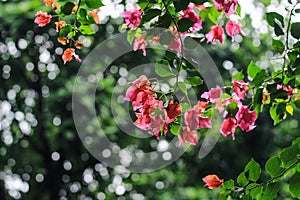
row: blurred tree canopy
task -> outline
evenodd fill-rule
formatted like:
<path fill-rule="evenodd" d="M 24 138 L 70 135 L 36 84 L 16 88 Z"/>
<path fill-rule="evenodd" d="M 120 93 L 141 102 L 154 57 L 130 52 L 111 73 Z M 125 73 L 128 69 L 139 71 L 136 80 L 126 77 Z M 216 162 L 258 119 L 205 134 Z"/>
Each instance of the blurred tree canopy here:
<path fill-rule="evenodd" d="M 71 62 L 64 66 L 60 56 L 63 52 L 56 40 L 56 32 L 53 26 L 39 28 L 33 22 L 36 11 L 46 9 L 39 0 L 11 0 L 9 1 L 0 1 L 0 66 L 1 70 L 0 81 L 1 85 L 0 94 L 0 199 L 142 199 L 216 199 L 218 190 L 211 191 L 203 187 L 202 177 L 208 174 L 215 173 L 225 179 L 236 178 L 252 156 L 259 164 L 264 164 L 269 157 L 277 153 L 279 149 L 288 145 L 298 135 L 299 112 L 295 112 L 293 116 L 274 128 L 272 121 L 267 113 L 261 113 L 258 120 L 256 129 L 250 133 L 246 134 L 239 132 L 235 141 L 228 139 L 221 138 L 211 152 L 204 158 L 200 159 L 198 153 L 200 147 L 191 148 L 180 158 L 175 162 L 167 167 L 153 172 L 141 174 L 131 173 L 124 167 L 112 169 L 97 160 L 86 150 L 77 134 L 72 115 L 72 96 L 73 86 L 80 63 Z M 275 55 L 269 50 L 271 45 L 270 30 L 259 31 L 259 28 L 251 26 L 252 19 L 250 15 L 246 13 L 243 22 L 247 27 L 247 36 L 239 39 L 236 43 L 227 43 L 223 46 L 203 44 L 217 65 L 226 83 L 230 83 L 232 74 L 242 69 L 244 73 L 248 64 L 253 60 L 267 67 L 276 67 L 278 63 L 269 61 Z M 109 132 L 108 137 L 122 148 L 132 145 L 136 146 L 144 151 L 153 150 L 158 144 L 155 138 L 136 139 L 124 134 L 113 122 L 110 110 L 110 99 L 114 85 L 120 77 L 119 71 L 124 68 L 128 70 L 138 62 L 142 63 L 151 61 L 159 52 L 151 51 L 148 57 L 143 57 L 141 52 L 132 52 L 115 61 L 110 67 L 117 66 L 117 72 L 109 74 L 101 83 L 104 87 L 98 88 L 95 103 L 97 111 L 102 116 L 98 119 L 104 126 L 104 132 Z M 99 32 L 93 37 L 86 36 L 83 50 L 79 53 L 82 60 L 99 43 L 114 34 L 119 33 L 123 19 L 108 18 L 106 23 L 99 25 Z M 264 12 L 271 2 L 267 0 L 254 2 L 252 5 Z M 289 199 L 286 189 L 282 186 L 279 199 Z M 277 5 L 281 2 L 271 1 Z"/>

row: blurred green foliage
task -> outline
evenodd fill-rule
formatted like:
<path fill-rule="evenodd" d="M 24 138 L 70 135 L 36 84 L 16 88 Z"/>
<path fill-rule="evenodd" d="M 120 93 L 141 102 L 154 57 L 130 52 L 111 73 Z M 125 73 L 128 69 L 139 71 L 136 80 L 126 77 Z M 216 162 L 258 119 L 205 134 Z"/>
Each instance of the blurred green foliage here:
<path fill-rule="evenodd" d="M 72 96 L 73 86 L 80 63 L 72 62 L 64 66 L 61 60 L 62 51 L 56 41 L 57 36 L 54 27 L 50 25 L 40 29 L 32 22 L 36 11 L 46 9 L 39 0 L 23 1 L 0 1 L 0 62 L 1 76 L 0 101 L 1 105 L 0 124 L 0 199 L 145 199 L 216 199 L 218 194 L 219 190 L 209 190 L 203 187 L 202 177 L 213 173 L 226 180 L 231 178 L 236 179 L 248 161 L 252 158 L 262 166 L 266 163 L 267 159 L 289 144 L 298 134 L 299 112 L 295 110 L 294 115 L 275 127 L 268 114 L 264 112 L 260 114 L 255 131 L 247 134 L 241 132 L 237 133 L 236 140 L 220 138 L 213 150 L 205 157 L 200 159 L 198 154 L 200 146 L 190 148 L 179 160 L 165 168 L 153 172 L 141 174 L 129 173 L 109 168 L 89 154 L 83 145 L 77 134 L 72 117 Z M 230 83 L 233 70 L 247 72 L 246 68 L 251 61 L 258 62 L 265 62 L 272 67 L 268 60 L 271 46 L 270 32 L 262 34 L 250 26 L 251 20 L 248 14 L 243 21 L 247 26 L 249 35 L 234 45 L 230 43 L 215 46 L 203 44 L 219 68 L 226 83 Z M 109 138 L 123 148 L 132 144 L 144 150 L 154 150 L 150 143 L 156 143 L 156 138 L 138 139 L 125 135 L 116 125 L 112 119 L 110 99 L 114 85 L 120 76 L 116 73 L 115 75 L 108 74 L 106 78 L 100 84 L 95 103 L 104 132 L 108 133 Z M 84 47 L 80 55 L 83 60 L 92 48 L 111 35 L 118 32 L 122 22 L 115 19 L 109 19 L 106 24 L 100 24 L 98 33 L 93 37 L 86 37 L 92 44 Z M 139 62 L 144 63 L 155 60 L 155 52 L 148 57 L 143 57 L 140 52 L 133 52 L 114 62 L 120 71 L 121 66 L 129 69 Z M 278 199 L 289 199 L 286 186 L 282 185 Z M 223 68 L 225 62 L 233 64 L 234 68 L 230 71 Z M 126 190 L 120 195 L 116 190 L 119 184 Z M 268 180 L 263 173 L 260 181 Z M 270 1 L 262 1 L 267 6 Z M 261 45 L 253 45 L 255 40 Z"/>

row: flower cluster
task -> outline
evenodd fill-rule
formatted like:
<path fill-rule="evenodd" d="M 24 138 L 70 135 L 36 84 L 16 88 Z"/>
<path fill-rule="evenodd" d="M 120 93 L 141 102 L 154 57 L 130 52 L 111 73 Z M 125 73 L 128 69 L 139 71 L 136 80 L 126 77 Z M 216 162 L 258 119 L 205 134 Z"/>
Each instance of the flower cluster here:
<path fill-rule="evenodd" d="M 168 130 L 168 125 L 176 119 L 176 117 L 180 115 L 182 111 L 181 106 L 176 102 L 170 102 L 165 109 L 163 101 L 157 99 L 157 95 L 153 93 L 150 81 L 149 81 L 145 75 L 141 75 L 137 80 L 133 82 L 126 92 L 125 99 L 126 100 L 132 103 L 133 109 L 137 119 L 134 124 L 141 129 L 149 131 L 153 136 L 154 134 L 158 140 L 162 132 L 165 137 Z"/>
<path fill-rule="evenodd" d="M 74 59 L 77 61 L 81 61 L 79 57 L 75 52 L 75 48 L 80 49 L 82 48 L 82 41 L 74 39 L 78 32 L 89 35 L 94 33 L 89 25 L 86 25 L 93 23 L 100 24 L 99 16 L 98 15 L 100 8 L 95 9 L 91 10 L 87 10 L 85 13 L 85 9 L 80 10 L 86 14 L 85 18 L 77 12 L 79 9 L 80 5 L 73 3 L 68 2 L 60 6 L 60 4 L 55 2 L 55 0 L 43 0 L 46 6 L 51 7 L 55 15 L 53 15 L 40 11 L 36 13 L 36 17 L 34 21 L 39 27 L 43 27 L 50 23 L 53 17 L 57 16 L 59 20 L 55 22 L 56 31 L 60 36 L 56 39 L 60 44 L 65 45 L 69 44 L 70 46 L 63 52 L 62 58 L 65 64 L 70 61 Z M 72 21 L 68 23 L 60 18 L 70 15 L 73 15 L 75 23 L 78 20 L 83 25 L 78 28 Z M 68 9 L 70 6 L 71 10 Z M 76 48 L 71 47 L 73 46 Z"/>
<path fill-rule="evenodd" d="M 222 89 L 218 86 L 209 90 L 208 92 L 204 92 L 200 97 L 206 101 L 198 101 L 197 105 L 186 111 L 183 116 L 184 118 L 184 123 L 181 134 L 178 135 L 179 143 L 182 144 L 186 142 L 193 145 L 196 145 L 198 140 L 197 131 L 199 129 L 212 128 L 211 118 L 206 114 L 209 109 L 214 109 L 223 114 L 224 120 L 220 129 L 220 133 L 225 137 L 231 134 L 234 141 L 235 137 L 235 128 L 240 127 L 244 132 L 249 132 L 255 128 L 255 122 L 257 118 L 256 112 L 251 110 L 241 102 L 245 97 L 248 90 L 248 83 L 245 83 L 243 80 L 239 81 L 236 78 L 233 82 L 233 95 L 230 97 L 223 95 Z M 158 99 L 151 86 L 150 82 L 144 74 L 135 81 L 131 85 L 126 92 L 125 99 L 126 100 L 132 103 L 133 110 L 137 118 L 134 124 L 141 129 L 149 131 L 159 139 L 160 134 L 166 136 L 169 124 L 175 121 L 176 118 L 182 114 L 182 109 L 179 103 L 177 102 L 170 101 L 165 109 L 164 102 Z"/>

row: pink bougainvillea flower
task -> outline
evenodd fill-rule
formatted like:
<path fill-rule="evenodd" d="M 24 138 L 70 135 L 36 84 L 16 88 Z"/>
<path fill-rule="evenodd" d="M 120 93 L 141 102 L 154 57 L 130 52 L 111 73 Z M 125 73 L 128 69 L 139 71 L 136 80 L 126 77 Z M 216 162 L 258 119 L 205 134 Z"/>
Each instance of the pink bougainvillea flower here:
<path fill-rule="evenodd" d="M 238 4 L 238 0 L 214 0 L 214 3 L 215 7 L 219 12 L 224 11 L 224 12 L 226 16 L 227 17 L 231 16 L 230 15 L 235 13 L 237 9 Z"/>
<path fill-rule="evenodd" d="M 38 24 L 39 27 L 43 27 L 49 23 L 50 23 L 52 16 L 47 14 L 48 13 L 45 13 L 41 11 L 40 10 L 37 14 L 36 12 L 36 17 L 34 21 L 37 25 Z"/>
<path fill-rule="evenodd" d="M 151 129 L 152 127 L 151 131 L 156 137 L 159 140 L 160 133 L 163 132 L 165 137 L 168 130 L 167 123 L 166 125 L 165 121 L 161 115 L 157 115 L 157 116 L 151 118 Z"/>
<path fill-rule="evenodd" d="M 156 36 L 152 38 L 151 41 L 154 45 L 155 44 L 159 42 L 160 40 L 160 36 Z"/>
<path fill-rule="evenodd" d="M 198 138 L 197 135 L 196 131 L 192 130 L 190 130 L 190 128 L 186 126 L 184 126 L 183 128 L 182 126 L 182 131 L 183 131 L 182 135 L 178 135 L 179 143 L 181 145 L 185 143 L 186 142 L 193 145 L 196 145 L 197 143 Z"/>
<path fill-rule="evenodd" d="M 219 40 L 222 45 L 224 42 L 225 35 L 224 34 L 224 30 L 221 26 L 215 25 L 217 26 L 212 26 L 210 32 L 206 34 L 207 43 L 210 42 L 213 44 L 215 44 L 215 41 L 218 40 Z"/>
<path fill-rule="evenodd" d="M 226 137 L 227 137 L 231 132 L 232 136 L 233 141 L 235 138 L 234 134 L 236 126 L 237 126 L 236 124 L 236 120 L 233 118 L 228 118 L 224 120 L 222 124 L 221 130 L 220 131 L 223 136 Z"/>
<path fill-rule="evenodd" d="M 221 187 L 224 181 L 224 179 L 220 179 L 217 175 L 213 174 L 209 175 L 205 176 L 207 177 L 202 178 L 202 181 L 206 184 L 203 186 L 207 186 L 210 189 L 218 188 Z"/>
<path fill-rule="evenodd" d="M 144 115 L 141 113 L 135 113 L 135 114 L 137 118 L 137 119 L 134 123 L 134 125 L 143 130 L 150 130 L 151 126 L 151 119 L 150 115 Z"/>
<path fill-rule="evenodd" d="M 146 36 L 141 36 L 137 38 L 136 38 L 134 42 L 133 49 L 134 51 L 138 51 L 136 50 L 141 49 L 143 53 L 144 56 L 146 56 L 146 48 L 147 44 L 146 40 Z"/>
<path fill-rule="evenodd" d="M 225 13 L 226 17 L 229 17 L 230 15 L 235 13 L 237 9 L 238 5 L 238 0 L 225 0 L 223 6 L 222 4 L 223 8 L 223 9 Z"/>
<path fill-rule="evenodd" d="M 194 109 L 189 109 L 191 110 L 186 111 L 184 115 L 185 123 L 190 130 L 196 130 L 198 128 L 199 124 L 199 110 L 196 108 L 192 108 Z"/>
<path fill-rule="evenodd" d="M 190 6 L 192 5 L 188 6 L 186 10 L 183 11 L 183 15 L 182 18 L 187 18 L 194 22 L 195 22 L 192 27 L 191 27 L 193 31 L 197 31 L 201 29 L 202 29 L 202 21 L 198 14 L 194 13 L 196 12 L 194 11 L 192 6 Z"/>
<path fill-rule="evenodd" d="M 127 28 L 136 28 L 140 22 L 142 17 L 142 9 L 141 9 L 138 7 L 137 6 L 134 10 L 126 11 L 123 13 L 123 17 L 125 18 L 125 21 Z"/>
<path fill-rule="evenodd" d="M 236 96 L 240 99 L 244 99 L 246 94 L 249 89 L 248 88 L 248 83 L 245 83 L 243 80 L 239 81 L 237 80 L 239 79 L 234 79 L 232 83 L 234 84 L 234 92 Z"/>
<path fill-rule="evenodd" d="M 176 38 L 173 40 L 172 41 L 168 46 L 169 49 L 177 51 L 179 53 L 181 53 L 182 48 L 180 39 L 176 39 Z"/>
<path fill-rule="evenodd" d="M 226 31 L 228 35 L 232 37 L 232 43 L 234 40 L 234 35 L 239 34 L 244 34 L 241 29 L 242 25 L 239 23 L 232 20 L 229 20 L 226 25 Z"/>
<path fill-rule="evenodd" d="M 215 88 L 211 88 L 209 92 L 204 92 L 201 96 L 201 98 L 205 98 L 206 99 L 212 103 L 216 103 L 222 94 L 223 93 L 221 88 L 218 86 Z"/>
<path fill-rule="evenodd" d="M 293 94 L 293 88 L 291 86 L 287 85 L 277 84 L 277 88 L 275 89 L 279 90 L 283 90 L 287 92 L 288 98 L 290 98 Z"/>
<path fill-rule="evenodd" d="M 67 48 L 64 52 L 62 56 L 62 58 L 64 62 L 65 65 L 66 63 L 71 61 L 73 58 L 77 61 L 81 61 L 79 57 L 75 52 L 75 49 L 73 48 Z"/>
<path fill-rule="evenodd" d="M 90 14 L 92 16 L 96 24 L 100 24 L 100 20 L 98 14 L 100 10 L 100 8 L 96 9 L 95 9 L 91 11 L 89 9 L 88 14 Z"/>
<path fill-rule="evenodd" d="M 52 6 L 54 4 L 55 0 L 43 0 L 43 2 L 44 2 L 46 6 Z"/>
<path fill-rule="evenodd" d="M 199 117 L 199 123 L 198 128 L 211 128 L 211 121 L 209 117 Z"/>
<path fill-rule="evenodd" d="M 170 102 L 167 107 L 166 109 L 167 115 L 167 122 L 168 124 L 174 121 L 182 112 L 182 108 L 179 104 L 178 102 Z"/>
<path fill-rule="evenodd" d="M 255 127 L 255 122 L 257 118 L 256 112 L 254 111 L 250 111 L 248 107 L 246 106 L 241 106 L 239 110 L 236 115 L 237 123 L 240 128 L 244 131 L 248 132 L 254 129 Z"/>
<path fill-rule="evenodd" d="M 194 4 L 194 6 L 195 8 L 200 10 L 204 12 L 206 12 L 206 7 L 203 5 Z"/>

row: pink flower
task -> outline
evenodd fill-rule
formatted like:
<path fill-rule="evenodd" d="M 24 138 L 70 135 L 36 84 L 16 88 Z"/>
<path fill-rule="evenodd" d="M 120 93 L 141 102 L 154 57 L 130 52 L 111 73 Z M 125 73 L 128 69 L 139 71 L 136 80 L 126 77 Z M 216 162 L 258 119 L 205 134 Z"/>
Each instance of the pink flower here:
<path fill-rule="evenodd" d="M 73 48 L 67 48 L 64 52 L 62 56 L 62 58 L 64 62 L 65 65 L 66 63 L 71 61 L 73 58 L 77 61 L 81 61 L 79 57 L 75 52 L 75 49 Z"/>
<path fill-rule="evenodd" d="M 192 108 L 194 109 L 191 109 L 185 112 L 184 116 L 185 122 L 185 123 L 190 130 L 196 130 L 198 128 L 199 124 L 199 110 L 196 108 Z"/>
<path fill-rule="evenodd" d="M 88 15 L 89 13 L 93 18 L 96 24 L 100 24 L 100 20 L 98 14 L 100 10 L 100 8 L 96 9 L 95 9 L 91 11 L 88 11 Z"/>
<path fill-rule="evenodd" d="M 38 24 L 39 27 L 43 27 L 49 23 L 50 23 L 52 16 L 47 14 L 48 13 L 45 13 L 41 11 L 40 10 L 37 14 L 36 12 L 36 17 L 34 21 L 37 25 Z"/>
<path fill-rule="evenodd" d="M 168 105 L 167 109 L 166 107 L 167 116 L 167 120 L 166 120 L 168 124 L 174 121 L 182 112 L 182 108 L 179 104 L 178 102 L 170 102 Z"/>
<path fill-rule="evenodd" d="M 287 85 L 277 84 L 277 88 L 275 89 L 279 90 L 283 90 L 287 92 L 288 98 L 290 98 L 293 94 L 293 88 L 291 86 Z"/>
<path fill-rule="evenodd" d="M 199 124 L 198 128 L 211 128 L 211 121 L 209 117 L 199 117 Z"/>
<path fill-rule="evenodd" d="M 226 31 L 228 35 L 232 37 L 232 43 L 234 40 L 234 35 L 237 34 L 243 34 L 242 30 L 241 29 L 242 24 L 241 26 L 241 24 L 232 20 L 229 20 L 226 25 Z"/>
<path fill-rule="evenodd" d="M 224 120 L 222 124 L 221 130 L 220 131 L 223 136 L 226 137 L 231 133 L 232 133 L 232 139 L 235 140 L 234 131 L 235 133 L 236 124 L 236 120 L 233 118 L 228 118 Z"/>
<path fill-rule="evenodd" d="M 223 93 L 221 88 L 218 86 L 215 88 L 211 88 L 209 92 L 204 92 L 201 96 L 201 98 L 205 98 L 206 99 L 212 103 L 216 103 L 222 94 Z"/>
<path fill-rule="evenodd" d="M 144 115 L 141 113 L 135 113 L 135 114 L 137 118 L 137 119 L 134 123 L 134 125 L 143 130 L 150 130 L 151 126 L 151 119 L 150 115 Z"/>
<path fill-rule="evenodd" d="M 136 38 L 134 42 L 133 50 L 136 51 L 139 49 L 141 49 L 143 51 L 143 55 L 146 56 L 146 48 L 147 44 L 146 40 L 146 36 L 141 36 L 137 38 Z"/>
<path fill-rule="evenodd" d="M 255 125 L 254 125 L 257 118 L 256 112 L 254 111 L 250 111 L 248 107 L 246 106 L 241 106 L 239 110 L 236 115 L 237 123 L 240 128 L 244 131 L 248 132 L 254 129 L 255 127 Z"/>
<path fill-rule="evenodd" d="M 136 28 L 140 22 L 142 17 L 142 10 L 140 8 L 136 7 L 135 9 L 130 11 L 125 11 L 123 14 L 124 19 L 125 17 L 125 21 L 127 28 Z"/>
<path fill-rule="evenodd" d="M 161 115 L 157 115 L 157 116 L 151 118 L 151 132 L 154 134 L 159 141 L 159 137 L 161 132 L 161 130 L 164 134 L 165 137 L 168 130 L 167 123 L 166 125 L 165 121 Z"/>
<path fill-rule="evenodd" d="M 225 0 L 223 6 L 222 4 L 223 8 L 223 9 L 225 13 L 226 17 L 229 17 L 230 15 L 235 13 L 237 9 L 238 4 L 238 0 Z"/>
<path fill-rule="evenodd" d="M 218 40 L 219 40 L 222 45 L 224 42 L 224 37 L 225 37 L 224 33 L 224 29 L 220 26 L 216 25 L 217 26 L 212 26 L 210 32 L 207 34 L 206 35 L 207 43 L 210 42 L 213 44 L 215 44 L 215 41 Z"/>
<path fill-rule="evenodd" d="M 179 53 L 181 53 L 182 47 L 181 48 L 181 43 L 180 39 L 176 39 L 176 37 L 168 46 L 169 49 L 177 51 Z"/>
<path fill-rule="evenodd" d="M 221 187 L 224 181 L 224 179 L 219 179 L 219 177 L 217 175 L 213 174 L 209 175 L 205 176 L 207 177 L 202 178 L 203 182 L 207 183 L 203 186 L 207 186 L 210 189 L 218 188 Z"/>
<path fill-rule="evenodd" d="M 182 131 L 183 131 L 182 135 L 178 135 L 178 137 L 180 145 L 184 144 L 186 142 L 193 145 L 196 145 L 197 143 L 198 138 L 197 135 L 196 131 L 190 130 L 189 127 L 185 126 L 183 128 L 182 126 Z"/>
<path fill-rule="evenodd" d="M 219 12 L 224 11 L 226 16 L 227 17 L 231 16 L 230 15 L 235 13 L 237 9 L 238 4 L 238 0 L 214 0 L 214 3 L 215 7 Z"/>
<path fill-rule="evenodd" d="M 190 6 L 192 5 L 188 6 L 186 10 L 183 11 L 183 15 L 182 18 L 187 18 L 196 23 L 192 26 L 192 28 L 193 31 L 199 31 L 197 30 L 202 29 L 202 21 L 198 14 L 194 13 L 196 12 L 194 11 L 192 6 Z"/>
<path fill-rule="evenodd" d="M 236 96 L 240 99 L 244 99 L 246 94 L 248 90 L 248 83 L 245 83 L 243 80 L 239 81 L 237 80 L 239 79 L 235 79 L 234 81 L 233 79 L 234 88 L 234 92 Z"/>

